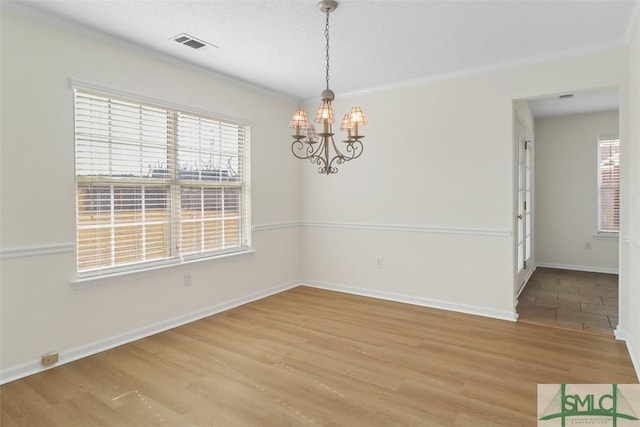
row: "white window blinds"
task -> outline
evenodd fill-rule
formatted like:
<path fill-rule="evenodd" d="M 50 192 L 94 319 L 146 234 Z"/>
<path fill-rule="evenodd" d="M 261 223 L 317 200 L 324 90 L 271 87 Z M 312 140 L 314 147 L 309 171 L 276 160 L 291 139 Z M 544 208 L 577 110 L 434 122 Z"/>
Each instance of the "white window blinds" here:
<path fill-rule="evenodd" d="M 247 249 L 250 243 L 248 149 L 248 128 L 240 124 L 160 106 L 125 100 L 81 90 L 75 90 L 75 126 L 77 205 L 77 267 L 80 275 L 95 275 L 147 267 L 149 263 L 179 262 L 187 258 L 214 255 Z"/>
<path fill-rule="evenodd" d="M 598 178 L 599 210 L 598 214 L 599 220 L 599 227 L 598 232 L 606 233 L 609 232 L 619 232 L 619 216 L 620 209 L 619 205 L 620 197 L 620 143 L 619 139 L 606 138 L 600 138 L 598 145 Z"/>

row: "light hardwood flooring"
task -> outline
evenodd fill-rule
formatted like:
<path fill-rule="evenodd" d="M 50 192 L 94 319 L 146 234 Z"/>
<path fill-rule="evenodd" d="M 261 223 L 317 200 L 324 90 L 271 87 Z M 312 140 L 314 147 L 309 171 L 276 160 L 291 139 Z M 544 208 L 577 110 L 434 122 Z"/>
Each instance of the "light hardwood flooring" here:
<path fill-rule="evenodd" d="M 381 426 L 404 425 L 431 426 L 536 426 L 536 387 L 538 383 L 633 383 L 638 382 L 624 344 L 611 338 L 517 322 L 504 321 L 301 287 L 5 385 L 0 388 L 2 426 L 193 426 Z"/>
<path fill-rule="evenodd" d="M 614 274 L 595 273 L 545 268 L 537 268 L 526 285 L 518 300 L 517 311 L 519 315 L 519 320 L 529 322 L 564 328 L 574 329 L 613 337 L 613 332 L 618 323 L 618 276 Z"/>

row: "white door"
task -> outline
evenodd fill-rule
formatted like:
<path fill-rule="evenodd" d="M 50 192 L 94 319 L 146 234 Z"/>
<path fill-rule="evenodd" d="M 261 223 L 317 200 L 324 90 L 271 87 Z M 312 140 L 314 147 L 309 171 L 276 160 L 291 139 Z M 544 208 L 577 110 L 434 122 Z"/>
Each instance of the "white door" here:
<path fill-rule="evenodd" d="M 526 130 L 521 123 L 516 122 L 516 137 L 515 139 L 518 158 L 517 173 L 517 206 L 516 213 L 517 217 L 516 221 L 517 243 L 517 261 L 516 294 L 518 294 L 528 279 L 532 271 L 531 259 L 532 249 L 531 239 L 532 223 L 532 188 L 533 168 L 532 170 L 533 147 L 532 143 L 528 139 Z"/>

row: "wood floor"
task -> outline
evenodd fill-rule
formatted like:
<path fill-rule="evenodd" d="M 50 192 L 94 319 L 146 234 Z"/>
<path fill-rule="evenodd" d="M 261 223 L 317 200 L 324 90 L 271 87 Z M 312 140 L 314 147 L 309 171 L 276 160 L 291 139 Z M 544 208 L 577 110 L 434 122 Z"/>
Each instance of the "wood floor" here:
<path fill-rule="evenodd" d="M 517 322 L 502 321 L 309 288 L 300 287 L 191 324 L 4 385 L 0 389 L 2 426 L 192 426 L 383 426 L 402 425 L 433 426 L 536 426 L 536 384 L 541 383 L 634 383 L 638 382 L 624 344 L 611 338 Z"/>
<path fill-rule="evenodd" d="M 595 273 L 547 268 L 537 268 L 519 296 L 517 310 L 520 320 L 552 326 L 579 330 L 592 333 L 614 336 L 614 331 L 618 323 L 618 275 L 614 274 Z"/>

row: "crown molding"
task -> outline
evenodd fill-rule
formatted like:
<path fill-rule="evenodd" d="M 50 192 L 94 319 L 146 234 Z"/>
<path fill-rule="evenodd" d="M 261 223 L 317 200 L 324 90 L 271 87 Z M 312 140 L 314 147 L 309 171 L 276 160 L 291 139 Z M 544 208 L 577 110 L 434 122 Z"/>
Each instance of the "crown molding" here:
<path fill-rule="evenodd" d="M 337 94 L 336 97 L 345 98 L 375 94 L 383 92 L 429 84 L 437 82 L 450 80 L 493 72 L 508 70 L 526 66 L 542 64 L 548 62 L 607 52 L 627 46 L 626 40 L 619 41 L 588 48 L 577 49 L 560 53 L 525 58 L 517 60 L 505 61 L 484 66 L 476 67 L 408 80 L 405 81 Z M 308 100 L 304 102 L 310 102 L 313 100 Z"/>
<path fill-rule="evenodd" d="M 631 43 L 634 33 L 640 24 L 640 0 L 636 0 L 632 11 L 630 16 L 626 30 L 625 37 L 627 44 Z"/>
<path fill-rule="evenodd" d="M 79 23 L 57 16 L 39 11 L 17 1 L 13 0 L 1 0 L 0 5 L 0 10 L 13 12 L 19 15 L 59 29 L 65 30 L 147 57 L 194 72 L 206 75 L 241 88 L 247 89 L 277 98 L 286 101 L 294 103 L 298 101 L 295 97 L 276 91 L 218 71 L 213 70 L 183 59 L 175 57 L 106 33 L 88 27 Z"/>

